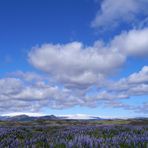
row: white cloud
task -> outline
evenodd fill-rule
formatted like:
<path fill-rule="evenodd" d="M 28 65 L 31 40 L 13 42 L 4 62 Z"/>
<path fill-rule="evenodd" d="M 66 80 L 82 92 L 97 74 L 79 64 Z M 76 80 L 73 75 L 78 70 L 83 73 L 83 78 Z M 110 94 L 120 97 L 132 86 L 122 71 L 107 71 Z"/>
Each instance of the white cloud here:
<path fill-rule="evenodd" d="M 0 91 L 0 95 L 10 94 L 14 94 L 20 92 L 22 89 L 22 81 L 21 83 L 20 79 L 14 78 L 2 78 L 4 79 L 0 79 L 0 89 L 1 87 Z"/>
<path fill-rule="evenodd" d="M 125 110 L 128 110 L 133 111 L 139 114 L 142 114 L 140 113 L 144 114 L 148 114 L 148 107 L 147 109 L 148 103 L 147 102 L 143 103 L 139 105 L 140 104 L 136 105 L 131 105 L 117 101 L 108 101 L 105 105 L 105 106 L 113 108 L 121 108 Z"/>
<path fill-rule="evenodd" d="M 133 29 L 135 30 L 131 30 L 128 32 L 124 32 L 117 36 L 112 40 L 111 45 L 112 47 L 116 48 L 122 52 L 128 56 L 148 56 L 148 28 L 144 28 L 144 29 L 137 30 Z"/>
<path fill-rule="evenodd" d="M 105 28 L 110 27 L 109 28 L 118 26 L 121 23 L 131 23 L 132 25 L 137 22 L 139 13 L 141 15 L 147 15 L 148 13 L 147 7 L 148 3 L 148 1 L 146 0 L 104 0 L 101 5 L 101 9 L 98 12 L 95 18 L 92 22 L 92 27 L 100 27 Z"/>
<path fill-rule="evenodd" d="M 101 41 L 97 41 L 91 46 L 86 46 L 79 42 L 73 42 L 65 44 L 45 44 L 40 47 L 33 48 L 29 53 L 29 62 L 35 67 L 43 72 L 42 75 L 31 72 L 22 72 L 20 71 L 9 74 L 7 78 L 0 78 L 0 112 L 20 112 L 29 110 L 31 112 L 38 112 L 42 109 L 45 108 L 64 109 L 78 105 L 80 106 L 95 107 L 109 104 L 113 107 L 118 107 L 131 110 L 135 110 L 136 109 L 116 101 L 124 99 L 130 99 L 131 96 L 142 95 L 148 95 L 148 66 L 144 66 L 141 71 L 132 74 L 126 78 L 123 78 L 118 81 L 109 81 L 108 78 L 122 66 L 130 56 L 148 56 L 148 28 L 138 30 L 132 30 L 128 32 L 124 32 L 117 36 L 107 44 Z M 94 85 L 97 89 L 98 93 L 89 96 L 88 93 Z"/>
<path fill-rule="evenodd" d="M 131 74 L 128 78 L 128 82 L 131 83 L 143 83 L 148 84 L 148 66 L 145 66 L 141 69 L 142 70 L 136 73 Z"/>
<path fill-rule="evenodd" d="M 148 29 L 146 28 L 139 30 L 132 30 L 128 32 L 121 33 L 120 35 L 115 36 L 113 40 L 112 39 L 108 45 L 100 41 L 96 41 L 93 46 L 85 46 L 80 42 L 73 42 L 65 44 L 45 44 L 40 47 L 36 47 L 32 49 L 29 53 L 29 62 L 35 67 L 46 73 L 53 81 L 58 82 L 65 86 L 66 88 L 87 89 L 91 87 L 92 85 L 96 85 L 102 87 L 106 82 L 106 78 L 111 75 L 119 69 L 125 63 L 127 58 L 131 56 L 148 56 Z"/>
<path fill-rule="evenodd" d="M 27 113 L 28 110 L 33 113 L 38 113 L 44 108 L 63 109 L 79 105 L 80 106 L 85 106 L 95 108 L 93 107 L 103 106 L 107 107 L 109 106 L 113 108 L 122 108 L 128 110 L 132 110 L 137 112 L 138 110 L 144 113 L 147 111 L 141 110 L 145 107 L 141 105 L 137 106 L 137 108 L 127 104 L 121 103 L 122 99 L 130 99 L 131 96 L 140 95 L 144 95 L 148 94 L 148 83 L 147 85 L 148 66 L 144 66 L 141 71 L 132 74 L 128 77 L 120 80 L 116 82 L 116 81 L 111 84 L 106 83 L 103 90 L 98 90 L 98 93 L 90 95 L 86 95 L 88 90 L 86 90 L 82 93 L 78 93 L 78 92 L 73 90 L 73 88 L 68 89 L 66 88 L 61 88 L 56 85 L 51 84 L 46 81 L 36 79 L 34 83 L 28 83 L 28 80 L 26 78 L 22 79 L 16 78 L 4 78 L 0 79 L 0 87 L 2 88 L 0 91 L 0 109 L 1 113 L 11 113 L 9 112 Z M 82 92 L 81 88 L 79 91 Z M 25 73 L 22 75 L 25 76 Z"/>
<path fill-rule="evenodd" d="M 122 79 L 114 83 L 111 83 L 109 87 L 109 89 L 115 91 L 113 92 L 118 92 L 122 93 L 127 94 L 127 96 L 145 95 L 147 95 L 148 93 L 148 66 L 145 66 L 141 69 L 142 70 L 136 73 L 134 73 L 130 75 L 126 78 L 122 78 Z"/>
<path fill-rule="evenodd" d="M 47 73 L 51 76 L 57 81 L 61 82 L 62 83 L 67 87 L 74 87 L 87 88 L 92 85 L 96 84 L 98 85 L 102 85 L 101 81 L 102 82 L 104 82 L 104 77 L 111 74 L 123 64 L 125 59 L 124 55 L 121 54 L 116 50 L 109 49 L 105 47 L 101 47 L 97 42 L 91 47 L 84 47 L 83 43 L 77 42 L 71 42 L 73 43 L 63 44 L 59 44 L 55 45 L 51 44 L 42 45 L 41 47 L 37 48 L 33 48 L 33 49 L 29 54 L 29 60 L 32 65 L 41 70 Z"/>
<path fill-rule="evenodd" d="M 38 83 L 37 79 L 35 83 L 29 83 L 25 80 L 27 79 L 9 78 L 3 78 L 1 79 L 0 80 L 0 89 L 1 87 L 0 94 L 0 111 L 3 112 L 18 112 L 30 110 L 28 111 L 32 112 L 36 112 L 40 110 L 45 107 L 56 108 L 64 108 L 72 106 L 74 106 L 78 101 L 75 96 L 74 96 L 70 90 L 63 88 L 59 88 L 58 86 L 54 86 L 50 84 L 45 81 L 39 81 L 39 83 Z"/>
<path fill-rule="evenodd" d="M 109 101 L 112 107 L 118 107 L 130 110 L 136 110 L 133 107 L 117 101 L 124 99 L 130 99 L 131 96 L 144 95 L 148 94 L 147 73 L 148 69 L 147 66 L 143 67 L 141 71 L 136 73 L 131 74 L 129 77 L 121 79 L 121 80 L 109 83 L 108 78 L 113 73 L 117 70 L 122 67 L 122 66 L 130 56 L 147 56 L 148 50 L 147 40 L 148 38 L 148 29 L 145 28 L 140 30 L 132 30 L 128 32 L 121 33 L 120 35 L 116 36 L 111 40 L 109 44 L 106 44 L 101 41 L 96 41 L 93 45 L 88 47 L 83 45 L 81 42 L 75 42 L 64 44 L 46 44 L 39 47 L 33 48 L 29 54 L 29 60 L 32 65 L 44 72 L 55 81 L 63 85 L 71 93 L 66 93 L 66 94 L 61 91 L 57 91 L 55 95 L 51 95 L 52 99 L 48 102 L 51 108 L 55 108 L 57 109 L 71 107 L 76 105 L 92 107 L 102 106 L 104 104 L 109 104 Z M 87 93 L 92 86 L 96 86 L 99 92 L 94 95 L 87 96 Z M 41 91 L 45 96 L 45 88 Z M 33 97 L 34 96 L 40 97 L 34 93 Z M 32 93 L 35 92 L 31 90 Z M 103 89 L 103 91 L 100 90 Z"/>
<path fill-rule="evenodd" d="M 10 73 L 7 75 L 10 77 L 17 77 L 17 78 L 25 80 L 29 82 L 29 81 L 38 80 L 36 81 L 41 81 L 45 79 L 47 79 L 44 75 L 44 77 L 34 72 L 27 72 L 18 71 Z"/>
<path fill-rule="evenodd" d="M 43 72 L 45 75 L 40 75 L 36 73 L 30 72 L 24 72 L 26 73 L 20 71 L 9 74 L 7 78 L 0 79 L 0 88 L 1 86 L 0 95 L 0 109 L 2 113 L 6 109 L 4 108 L 9 108 L 8 111 L 15 111 L 19 112 L 22 110 L 29 110 L 33 112 L 36 112 L 45 107 L 57 109 L 62 109 L 72 107 L 77 105 L 82 106 L 94 107 L 101 106 L 104 104 L 108 104 L 108 102 L 113 102 L 114 106 L 118 105 L 115 101 L 125 99 L 130 99 L 131 96 L 140 95 L 144 95 L 148 94 L 148 75 L 148 70 L 147 66 L 143 67 L 141 71 L 136 73 L 131 74 L 129 77 L 121 79 L 121 80 L 109 83 L 108 78 L 121 67 L 126 61 L 129 56 L 147 55 L 147 36 L 148 32 L 147 29 L 143 29 L 139 30 L 132 30 L 126 33 L 122 33 L 114 38 L 108 45 L 100 41 L 96 41 L 92 46 L 85 46 L 80 42 L 75 42 L 64 44 L 45 44 L 40 47 L 36 47 L 32 49 L 29 53 L 29 60 L 32 65 Z M 91 95 L 87 95 L 93 86 L 97 87 L 98 93 Z M 119 103 L 120 107 L 126 108 L 126 105 L 120 105 Z"/>

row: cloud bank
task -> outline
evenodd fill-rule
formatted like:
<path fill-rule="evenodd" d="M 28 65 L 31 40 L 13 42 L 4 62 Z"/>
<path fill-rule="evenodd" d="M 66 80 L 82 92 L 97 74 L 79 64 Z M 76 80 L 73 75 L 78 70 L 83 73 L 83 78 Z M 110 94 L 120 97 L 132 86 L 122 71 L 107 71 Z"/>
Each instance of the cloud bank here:
<path fill-rule="evenodd" d="M 137 111 L 136 107 L 142 110 L 143 106 L 135 107 L 130 106 L 121 102 L 124 99 L 130 99 L 131 96 L 139 96 L 148 94 L 148 66 L 146 65 L 138 72 L 131 74 L 126 78 L 122 78 L 116 82 L 108 79 L 120 69 L 129 57 L 146 57 L 148 52 L 147 43 L 148 30 L 146 27 L 145 29 L 137 30 L 134 29 L 128 32 L 121 33 L 120 35 L 116 36 L 107 44 L 101 41 L 97 41 L 91 46 L 86 46 L 80 42 L 73 42 L 65 44 L 45 44 L 39 47 L 35 47 L 29 52 L 28 57 L 29 62 L 36 68 L 45 74 L 41 75 L 34 72 L 24 72 L 20 71 L 11 73 L 6 77 L 0 79 L 0 109 L 3 113 L 7 107 L 9 112 L 19 112 L 22 110 L 29 110 L 32 112 L 38 112 L 47 107 L 55 109 L 63 109 L 75 106 L 86 106 L 90 107 L 105 106 L 117 107 L 125 109 Z M 88 95 L 91 90 L 94 86 L 97 88 L 97 92 L 91 95 Z"/>

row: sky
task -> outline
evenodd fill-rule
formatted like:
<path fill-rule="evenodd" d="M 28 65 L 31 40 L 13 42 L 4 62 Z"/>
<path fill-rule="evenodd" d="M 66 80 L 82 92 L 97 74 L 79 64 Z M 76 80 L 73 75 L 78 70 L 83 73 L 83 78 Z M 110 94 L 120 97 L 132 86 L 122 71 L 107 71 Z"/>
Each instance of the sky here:
<path fill-rule="evenodd" d="M 2 0 L 0 3 L 0 91 L 0 115 L 7 115 L 24 114 L 33 115 L 64 115 L 85 117 L 89 115 L 114 118 L 119 117 L 148 117 L 148 8 L 148 0 L 60 0 Z"/>

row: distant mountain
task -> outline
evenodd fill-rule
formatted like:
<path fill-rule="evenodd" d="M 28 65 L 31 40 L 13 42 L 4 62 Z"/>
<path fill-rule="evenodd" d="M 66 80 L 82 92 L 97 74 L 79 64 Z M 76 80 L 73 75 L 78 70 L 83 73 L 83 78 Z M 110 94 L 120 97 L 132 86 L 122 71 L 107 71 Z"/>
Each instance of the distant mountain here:
<path fill-rule="evenodd" d="M 9 119 L 9 116 L 0 116 L 0 120 L 3 121 Z"/>
<path fill-rule="evenodd" d="M 24 114 L 24 115 L 10 116 L 0 116 L 0 120 L 3 121 L 22 121 L 23 122 L 28 121 L 43 120 L 55 120 L 59 119 L 59 118 L 53 115 L 46 116 L 36 117 L 29 116 Z"/>
<path fill-rule="evenodd" d="M 36 119 L 36 117 L 31 117 L 27 115 L 18 115 L 16 116 L 11 117 L 10 116 L 9 121 L 32 121 Z"/>
<path fill-rule="evenodd" d="M 48 115 L 46 116 L 37 117 L 37 120 L 54 120 L 61 119 L 53 115 Z"/>
<path fill-rule="evenodd" d="M 37 116 L 31 116 L 24 114 L 20 115 L 12 116 L 0 116 L 0 121 L 18 121 L 22 122 L 33 121 L 50 120 L 110 120 L 108 119 L 112 120 L 110 118 L 102 118 L 95 116 L 84 114 L 79 114 L 65 115 L 57 116 L 53 115 Z M 132 121 L 137 120 L 148 120 L 148 118 L 144 117 L 138 117 L 136 118 L 128 118 L 125 120 L 134 120 Z M 121 118 L 114 118 L 113 120 L 116 120 Z"/>
<path fill-rule="evenodd" d="M 27 116 L 29 115 L 21 114 L 23 115 L 9 116 L 0 116 L 0 120 L 3 121 L 23 121 L 21 122 L 29 121 L 33 121 L 37 120 L 35 121 L 39 120 L 37 121 L 42 120 L 65 120 L 63 119 L 68 120 L 102 120 L 102 118 L 98 117 L 96 117 L 88 115 L 82 114 L 70 115 L 56 116 L 52 115 L 40 116 L 36 117 L 32 116 Z"/>

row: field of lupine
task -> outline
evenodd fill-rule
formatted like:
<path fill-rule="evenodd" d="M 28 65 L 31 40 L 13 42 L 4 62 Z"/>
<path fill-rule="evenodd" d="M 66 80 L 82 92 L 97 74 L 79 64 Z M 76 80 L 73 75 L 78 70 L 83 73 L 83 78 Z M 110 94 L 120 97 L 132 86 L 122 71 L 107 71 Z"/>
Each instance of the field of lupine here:
<path fill-rule="evenodd" d="M 86 125 L 84 126 L 80 125 L 58 126 L 47 126 L 39 125 L 37 126 L 13 126 L 9 127 L 5 126 L 0 127 L 0 148 L 113 148 L 147 148 L 148 146 L 148 126 L 142 126 L 120 125 Z"/>

